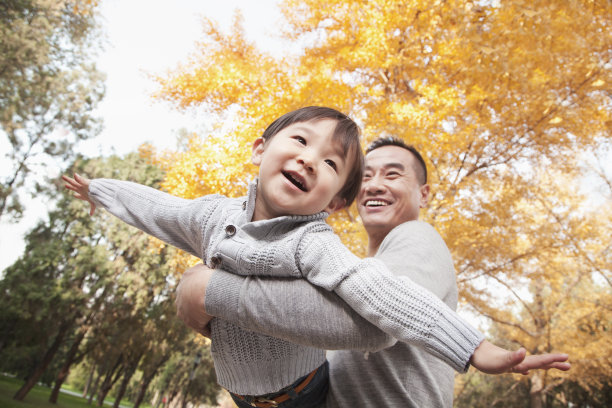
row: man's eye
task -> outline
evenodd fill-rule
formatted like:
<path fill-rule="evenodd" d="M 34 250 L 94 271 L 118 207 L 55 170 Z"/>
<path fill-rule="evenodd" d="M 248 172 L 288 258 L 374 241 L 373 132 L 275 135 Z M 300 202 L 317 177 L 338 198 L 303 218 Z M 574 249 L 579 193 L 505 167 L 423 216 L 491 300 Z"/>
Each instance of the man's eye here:
<path fill-rule="evenodd" d="M 325 163 L 329 165 L 331 167 L 336 171 L 337 171 L 337 166 L 335 162 L 331 160 L 327 159 L 326 161 L 325 159 Z"/>
<path fill-rule="evenodd" d="M 389 178 L 395 178 L 399 176 L 400 174 L 397 172 L 388 172 L 387 174 L 386 172 L 386 177 Z"/>
<path fill-rule="evenodd" d="M 364 174 L 363 176 L 363 180 L 368 180 L 373 176 L 370 174 Z"/>
<path fill-rule="evenodd" d="M 299 136 L 294 136 L 294 139 L 298 141 L 300 143 L 306 145 L 306 141 L 303 137 Z"/>

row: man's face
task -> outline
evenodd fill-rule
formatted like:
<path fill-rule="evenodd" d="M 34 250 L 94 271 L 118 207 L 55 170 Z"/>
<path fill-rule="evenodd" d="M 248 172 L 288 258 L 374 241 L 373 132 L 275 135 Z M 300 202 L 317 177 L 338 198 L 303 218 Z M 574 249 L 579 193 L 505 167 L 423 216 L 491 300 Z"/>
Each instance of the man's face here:
<path fill-rule="evenodd" d="M 405 222 L 418 219 L 419 209 L 426 206 L 429 198 L 429 186 L 420 184 L 415 169 L 418 164 L 417 160 L 410 151 L 401 147 L 389 145 L 378 148 L 365 155 L 365 170 L 360 192 L 357 200 L 359 213 L 365 228 L 370 236 L 374 234 L 386 234 L 398 225 Z"/>

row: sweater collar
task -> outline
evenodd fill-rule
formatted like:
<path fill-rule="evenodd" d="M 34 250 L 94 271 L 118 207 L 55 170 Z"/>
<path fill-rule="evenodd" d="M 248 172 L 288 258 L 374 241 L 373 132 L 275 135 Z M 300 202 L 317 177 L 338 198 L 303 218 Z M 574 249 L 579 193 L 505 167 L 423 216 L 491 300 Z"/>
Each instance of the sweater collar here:
<path fill-rule="evenodd" d="M 303 222 L 319 220 L 323 220 L 329 216 L 328 212 L 323 211 L 316 214 L 310 215 L 290 215 L 282 216 L 267 220 L 261 220 L 256 222 L 266 223 L 295 222 Z M 246 207 L 246 219 L 251 221 L 253 217 L 255 206 L 255 201 L 258 183 L 258 177 L 255 177 L 249 184 L 245 203 Z"/>

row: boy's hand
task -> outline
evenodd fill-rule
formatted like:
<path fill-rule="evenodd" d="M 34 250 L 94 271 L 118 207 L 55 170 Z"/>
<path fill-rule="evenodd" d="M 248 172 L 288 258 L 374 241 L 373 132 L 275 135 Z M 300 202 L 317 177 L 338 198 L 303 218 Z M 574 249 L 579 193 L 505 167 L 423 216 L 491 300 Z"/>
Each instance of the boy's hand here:
<path fill-rule="evenodd" d="M 550 369 L 554 368 L 564 371 L 570 370 L 571 366 L 567 361 L 569 355 L 558 353 L 526 356 L 526 351 L 523 347 L 516 351 L 509 351 L 494 345 L 485 340 L 476 349 L 470 360 L 471 364 L 480 371 L 489 374 L 513 373 L 528 374 L 530 369 Z"/>
<path fill-rule="evenodd" d="M 89 194 L 89 188 L 90 180 L 75 173 L 73 178 L 66 176 L 62 176 L 62 180 L 66 183 L 65 186 L 68 189 L 75 192 L 74 196 L 79 199 L 86 201 L 90 203 L 90 215 L 94 214 L 96 207 L 95 203 L 90 199 Z"/>
<path fill-rule="evenodd" d="M 210 337 L 210 329 L 208 325 L 213 316 L 206 314 L 205 305 L 205 298 L 206 288 L 209 280 L 212 275 L 213 270 L 202 264 L 199 264 L 185 271 L 177 288 L 176 295 L 177 316 L 188 326 L 206 337 Z"/>

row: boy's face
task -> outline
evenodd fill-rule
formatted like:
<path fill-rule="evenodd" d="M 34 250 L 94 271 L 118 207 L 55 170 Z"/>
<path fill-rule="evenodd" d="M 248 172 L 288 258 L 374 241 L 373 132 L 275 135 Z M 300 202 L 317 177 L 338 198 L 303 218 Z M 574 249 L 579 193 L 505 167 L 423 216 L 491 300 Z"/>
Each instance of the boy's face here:
<path fill-rule="evenodd" d="M 351 163 L 346 162 L 341 145 L 332 141 L 337 121 L 332 119 L 319 119 L 321 120 L 295 123 L 283 129 L 266 142 L 258 138 L 253 145 L 252 163 L 260 167 L 257 195 L 253 220 L 269 219 L 285 215 L 309 215 L 324 211 L 331 213 L 344 207 L 344 200 L 337 195 L 345 184 Z"/>

